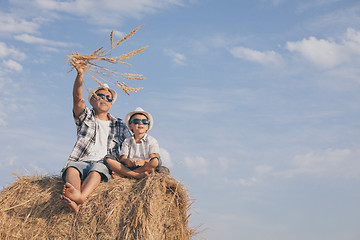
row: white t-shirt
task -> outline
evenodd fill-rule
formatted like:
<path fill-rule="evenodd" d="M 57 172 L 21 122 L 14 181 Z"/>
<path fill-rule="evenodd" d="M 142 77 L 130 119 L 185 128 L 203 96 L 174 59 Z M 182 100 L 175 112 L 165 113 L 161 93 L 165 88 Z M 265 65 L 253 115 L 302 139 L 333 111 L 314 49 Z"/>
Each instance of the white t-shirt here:
<path fill-rule="evenodd" d="M 89 155 L 85 156 L 78 160 L 83 161 L 97 161 L 102 159 L 107 153 L 107 140 L 109 135 L 110 129 L 110 121 L 101 120 L 96 118 L 96 131 L 95 138 L 96 136 L 95 142 L 91 149 Z"/>

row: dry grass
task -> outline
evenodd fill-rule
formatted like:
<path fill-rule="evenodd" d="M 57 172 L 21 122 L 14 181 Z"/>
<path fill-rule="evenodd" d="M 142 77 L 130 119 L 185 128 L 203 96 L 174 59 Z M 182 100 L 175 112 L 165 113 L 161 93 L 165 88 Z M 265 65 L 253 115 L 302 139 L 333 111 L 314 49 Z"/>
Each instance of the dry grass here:
<path fill-rule="evenodd" d="M 191 202 L 188 194 L 183 185 L 170 176 L 157 173 L 141 180 L 137 180 L 124 178 L 111 180 L 107 183 L 101 183 L 82 206 L 78 214 L 71 213 L 59 200 L 59 196 L 63 183 L 59 176 L 33 177 L 18 176 L 18 180 L 9 187 L 2 190 L 0 197 L 0 239 L 148 239 L 190 239 L 195 235 L 195 231 L 188 226 L 188 212 Z"/>
<path fill-rule="evenodd" d="M 72 65 L 86 64 L 88 73 L 91 75 L 92 79 L 96 81 L 100 86 L 103 86 L 103 82 L 114 85 L 121 89 L 128 95 L 130 95 L 130 92 L 136 92 L 142 89 L 142 87 L 138 88 L 134 88 L 129 86 L 123 82 L 124 79 L 131 80 L 144 80 L 145 78 L 143 75 L 139 74 L 123 73 L 119 73 L 108 68 L 117 64 L 132 65 L 122 60 L 130 59 L 133 56 L 138 54 L 145 50 L 148 46 L 123 54 L 119 56 L 111 57 L 112 51 L 118 46 L 126 40 L 135 34 L 142 26 L 139 26 L 124 37 L 120 40 L 115 43 L 113 41 L 113 31 L 111 32 L 110 37 L 110 49 L 105 49 L 104 46 L 101 47 L 89 55 L 81 55 L 75 54 L 67 56 L 69 59 Z M 87 88 L 88 92 L 92 92 L 91 89 Z M 109 67 L 102 65 L 106 63 Z"/>

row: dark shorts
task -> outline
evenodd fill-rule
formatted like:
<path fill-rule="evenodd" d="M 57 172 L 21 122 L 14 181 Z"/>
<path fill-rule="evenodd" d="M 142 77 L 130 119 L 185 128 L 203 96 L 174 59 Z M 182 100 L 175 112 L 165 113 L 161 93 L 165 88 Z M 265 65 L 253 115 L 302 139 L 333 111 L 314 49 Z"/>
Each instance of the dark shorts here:
<path fill-rule="evenodd" d="M 65 182 L 65 176 L 66 170 L 70 167 L 76 168 L 79 171 L 81 180 L 83 180 L 87 177 L 90 172 L 95 171 L 99 173 L 100 173 L 102 181 L 107 182 L 111 177 L 110 171 L 109 170 L 107 166 L 105 165 L 103 160 L 98 160 L 100 161 L 69 161 L 62 171 L 62 178 Z"/>

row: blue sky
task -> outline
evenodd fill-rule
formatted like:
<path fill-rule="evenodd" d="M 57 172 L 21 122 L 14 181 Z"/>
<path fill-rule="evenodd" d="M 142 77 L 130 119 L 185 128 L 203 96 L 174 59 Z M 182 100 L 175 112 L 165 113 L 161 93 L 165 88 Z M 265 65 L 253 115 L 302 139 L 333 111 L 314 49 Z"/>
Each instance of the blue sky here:
<path fill-rule="evenodd" d="M 137 107 L 142 107 L 153 115 L 155 124 L 150 134 L 157 138 L 161 147 L 162 156 L 172 175 L 186 186 L 193 200 L 191 226 L 202 224 L 200 237 L 207 239 L 286 240 L 356 240 L 360 238 L 359 222 L 360 218 L 360 126 L 358 120 L 360 116 L 360 1 L 320 0 L 309 1 L 269 0 L 235 1 L 193 0 L 139 0 L 135 1 L 115 0 L 100 1 L 94 0 L 2 0 L 0 4 L 0 130 L 0 185 L 5 188 L 15 180 L 13 174 L 57 174 L 66 162 L 75 141 L 75 127 L 72 117 L 72 86 L 76 73 L 71 71 L 66 56 L 76 51 L 86 55 L 102 46 L 109 47 L 109 33 L 114 29 L 117 40 L 143 23 L 142 28 L 113 53 L 118 55 L 145 46 L 149 46 L 144 52 L 130 59 L 131 67 L 118 66 L 117 71 L 143 74 L 147 79 L 140 82 L 126 82 L 132 87 L 145 87 L 139 92 L 128 97 L 118 89 L 119 97 L 110 113 L 121 118 Z M 91 89 L 97 85 L 89 76 L 84 78 Z"/>

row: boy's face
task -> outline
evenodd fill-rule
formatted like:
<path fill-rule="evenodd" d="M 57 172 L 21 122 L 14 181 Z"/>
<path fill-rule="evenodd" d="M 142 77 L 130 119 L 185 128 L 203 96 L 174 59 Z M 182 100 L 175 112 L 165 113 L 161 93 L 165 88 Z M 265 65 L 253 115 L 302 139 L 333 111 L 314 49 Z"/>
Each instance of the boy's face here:
<path fill-rule="evenodd" d="M 137 124 L 136 124 L 133 122 L 132 121 L 129 125 L 130 130 L 136 135 L 139 134 L 143 134 L 147 132 L 149 128 L 149 125 L 144 125 L 142 121 L 141 121 Z M 144 115 L 140 114 L 137 114 L 131 117 L 130 121 L 134 119 L 147 119 Z"/>

